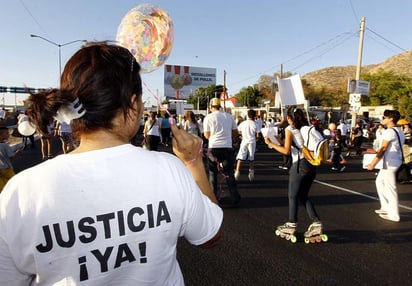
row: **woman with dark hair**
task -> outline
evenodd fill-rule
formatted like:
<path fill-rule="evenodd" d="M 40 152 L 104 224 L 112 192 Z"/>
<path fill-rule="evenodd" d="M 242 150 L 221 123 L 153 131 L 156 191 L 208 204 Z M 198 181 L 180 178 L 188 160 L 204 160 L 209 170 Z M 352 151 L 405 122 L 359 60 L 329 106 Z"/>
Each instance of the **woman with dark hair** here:
<path fill-rule="evenodd" d="M 352 134 L 352 143 L 356 151 L 356 155 L 360 155 L 362 154 L 362 150 L 361 147 L 363 143 L 363 138 L 362 123 L 359 121 L 357 121 L 355 125 L 355 127 L 353 127 Z"/>
<path fill-rule="evenodd" d="M 61 88 L 30 95 L 27 110 L 32 122 L 42 131 L 52 118 L 71 123 L 73 131 L 80 140 L 80 146 L 70 153 L 58 156 L 17 174 L 7 183 L 0 197 L 0 285 L 150 285 L 184 285 L 183 277 L 176 258 L 176 246 L 179 237 L 183 236 L 192 244 L 206 248 L 214 246 L 219 238 L 223 214 L 210 187 L 199 151 L 202 143 L 201 139 L 172 125 L 174 155 L 161 152 L 150 152 L 129 143 L 138 130 L 143 110 L 140 67 L 131 53 L 123 47 L 102 43 L 93 43 L 83 47 L 68 61 L 61 78 Z M 164 172 L 159 181 L 159 165 Z"/>
<path fill-rule="evenodd" d="M 188 132 L 189 133 L 196 135 L 200 137 L 201 135 L 200 129 L 194 113 L 193 111 L 187 111 L 186 114 L 186 120 L 184 124 L 184 130 Z"/>
<path fill-rule="evenodd" d="M 144 135 L 148 149 L 148 150 L 157 151 L 161 139 L 160 138 L 160 121 L 157 117 L 157 113 L 150 111 L 148 119 L 145 123 L 144 130 Z"/>
<path fill-rule="evenodd" d="M 317 139 L 322 139 L 322 135 L 314 128 L 310 128 L 302 110 L 291 106 L 287 112 L 287 119 L 288 125 L 285 130 L 285 137 L 281 145 L 274 144 L 267 136 L 265 140 L 269 147 L 285 155 L 292 154 L 292 165 L 289 171 L 288 198 L 289 198 L 289 221 L 282 225 L 276 227 L 276 233 L 293 241 L 296 241 L 295 233 L 297 224 L 298 205 L 300 201 L 306 208 L 308 216 L 313 222 L 305 233 L 305 238 L 317 237 L 321 237 L 322 233 L 322 225 L 314 206 L 308 196 L 312 184 L 316 176 L 316 166 L 311 165 L 303 156 L 301 150 L 305 142 L 307 142 L 309 137 L 309 146 L 307 146 L 310 150 L 314 150 L 314 146 L 311 146 L 311 142 L 317 142 Z"/>

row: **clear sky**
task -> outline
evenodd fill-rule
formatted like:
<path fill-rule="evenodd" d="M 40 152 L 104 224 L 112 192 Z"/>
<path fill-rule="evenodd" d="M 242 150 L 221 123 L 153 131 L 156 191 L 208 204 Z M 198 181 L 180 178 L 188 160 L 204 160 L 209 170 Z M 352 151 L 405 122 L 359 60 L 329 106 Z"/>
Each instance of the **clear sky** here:
<path fill-rule="evenodd" d="M 303 0 L 287 1 L 265 0 L 210 0 L 206 1 L 184 0 L 135 1 L 123 0 L 72 0 L 68 1 L 48 0 L 0 0 L 0 86 L 57 87 L 59 73 L 58 56 L 58 47 L 38 38 L 32 38 L 29 34 L 36 34 L 61 45 L 76 40 L 115 40 L 118 27 L 124 15 L 132 8 L 143 3 L 152 3 L 167 11 L 173 20 L 174 28 L 173 50 L 166 63 L 173 65 L 184 65 L 217 68 L 217 84 L 223 84 L 223 73 L 226 69 L 226 84 L 230 95 L 237 93 L 240 89 L 256 83 L 261 75 L 279 72 L 282 63 L 284 72 L 298 73 L 302 75 L 315 70 L 331 66 L 356 65 L 359 41 L 359 30 L 361 18 L 366 17 L 366 29 L 362 65 L 375 64 L 404 51 L 412 49 L 412 0 Z M 155 103 L 153 92 L 162 98 L 164 69 L 160 68 L 152 72 L 142 74 L 142 79 L 151 92 L 145 87 L 143 99 Z M 62 66 L 82 44 L 78 42 L 61 47 Z"/>

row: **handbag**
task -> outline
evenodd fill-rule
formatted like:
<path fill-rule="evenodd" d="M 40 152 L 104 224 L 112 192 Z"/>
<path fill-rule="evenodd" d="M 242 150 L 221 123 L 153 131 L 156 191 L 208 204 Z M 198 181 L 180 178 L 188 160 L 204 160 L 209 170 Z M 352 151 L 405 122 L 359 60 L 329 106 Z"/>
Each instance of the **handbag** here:
<path fill-rule="evenodd" d="M 398 133 L 395 129 L 392 128 L 395 132 L 397 136 L 399 142 L 399 146 L 401 147 L 402 160 L 402 164 L 399 167 L 396 172 L 396 181 L 401 184 L 403 184 L 407 183 L 411 181 L 411 170 L 409 166 L 405 163 L 405 159 L 404 157 L 402 145 L 400 139 L 400 137 Z"/>
<path fill-rule="evenodd" d="M 407 164 L 403 163 L 402 163 L 396 172 L 396 181 L 401 184 L 403 184 L 407 183 L 411 181 L 410 175 L 411 171 L 410 167 Z"/>

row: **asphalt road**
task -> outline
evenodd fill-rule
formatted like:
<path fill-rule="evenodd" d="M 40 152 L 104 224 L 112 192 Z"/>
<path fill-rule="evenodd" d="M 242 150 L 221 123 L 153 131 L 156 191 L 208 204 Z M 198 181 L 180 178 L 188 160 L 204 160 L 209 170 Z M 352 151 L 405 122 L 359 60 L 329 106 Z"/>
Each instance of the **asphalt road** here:
<path fill-rule="evenodd" d="M 178 243 L 178 257 L 187 285 L 412 285 L 412 186 L 408 184 L 398 186 L 401 221 L 397 223 L 386 221 L 377 216 L 373 211 L 379 207 L 374 183 L 375 173 L 362 170 L 360 157 L 350 157 L 345 172 L 332 172 L 329 165 L 324 165 L 319 168 L 317 180 L 313 186 L 310 194 L 322 219 L 329 241 L 325 243 L 307 244 L 303 243 L 303 233 L 310 222 L 303 207 L 299 209 L 298 240 L 295 244 L 274 235 L 274 227 L 286 221 L 288 212 L 287 189 L 288 172 L 277 168 L 281 161 L 280 155 L 274 151 L 265 149 L 256 153 L 255 181 L 251 184 L 247 178 L 247 165 L 243 165 L 238 187 L 243 199 L 237 208 L 224 208 L 224 232 L 220 244 L 215 248 L 207 250 L 192 246 L 182 239 Z M 17 172 L 39 163 L 41 159 L 38 143 L 35 149 L 27 149 L 12 160 Z M 54 155 L 61 153 L 59 141 L 55 141 L 53 145 Z M 223 181 L 222 190 L 227 190 Z"/>

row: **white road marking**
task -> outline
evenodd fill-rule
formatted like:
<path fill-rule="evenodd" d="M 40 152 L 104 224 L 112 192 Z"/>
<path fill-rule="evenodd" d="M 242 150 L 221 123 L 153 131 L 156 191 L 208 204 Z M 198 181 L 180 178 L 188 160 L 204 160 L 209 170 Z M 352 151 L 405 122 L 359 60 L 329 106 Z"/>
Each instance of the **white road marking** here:
<path fill-rule="evenodd" d="M 351 190 L 327 183 L 316 180 L 313 182 L 323 185 L 340 190 L 346 192 L 354 194 L 371 199 L 375 200 L 379 200 L 378 197 L 376 197 L 368 195 Z M 399 204 L 399 207 L 405 209 L 412 211 L 412 208 L 404 205 Z"/>

